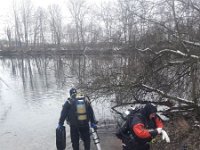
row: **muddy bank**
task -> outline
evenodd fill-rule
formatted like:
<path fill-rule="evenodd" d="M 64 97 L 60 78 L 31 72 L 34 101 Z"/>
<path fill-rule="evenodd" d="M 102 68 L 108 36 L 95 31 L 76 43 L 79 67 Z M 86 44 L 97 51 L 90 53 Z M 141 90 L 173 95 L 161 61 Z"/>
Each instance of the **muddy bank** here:
<path fill-rule="evenodd" d="M 185 117 L 181 115 L 177 115 L 170 118 L 170 121 L 165 123 L 165 129 L 169 135 L 171 141 L 170 143 L 166 143 L 166 142 L 161 140 L 161 136 L 157 138 L 157 142 L 154 144 L 152 144 L 152 150 L 194 150 L 200 150 L 200 127 L 199 122 L 192 117 L 193 116 Z"/>

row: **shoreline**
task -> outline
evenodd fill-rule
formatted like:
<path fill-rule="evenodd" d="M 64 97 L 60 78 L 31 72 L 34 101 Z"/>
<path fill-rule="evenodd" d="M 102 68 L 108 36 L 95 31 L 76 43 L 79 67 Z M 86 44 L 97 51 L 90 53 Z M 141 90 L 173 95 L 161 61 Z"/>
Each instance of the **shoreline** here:
<path fill-rule="evenodd" d="M 95 50 L 97 49 L 89 50 L 81 50 L 74 49 L 70 50 L 0 50 L 0 56 L 38 56 L 43 55 L 43 56 L 60 55 L 88 55 L 105 54 L 109 55 L 116 54 L 121 54 L 121 55 L 134 52 L 133 50 L 119 50 L 107 49 L 103 49 Z"/>

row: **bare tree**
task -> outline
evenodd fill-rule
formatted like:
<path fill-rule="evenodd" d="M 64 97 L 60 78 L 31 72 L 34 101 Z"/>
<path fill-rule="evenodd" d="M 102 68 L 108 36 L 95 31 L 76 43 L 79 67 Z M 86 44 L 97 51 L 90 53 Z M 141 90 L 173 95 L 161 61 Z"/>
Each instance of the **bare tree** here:
<path fill-rule="evenodd" d="M 31 23 L 32 11 L 33 7 L 31 1 L 32 0 L 23 0 L 22 3 L 22 9 L 21 7 L 22 13 L 22 21 L 24 32 L 24 36 L 25 46 L 28 47 L 29 41 L 30 27 Z"/>
<path fill-rule="evenodd" d="M 11 48 L 12 44 L 12 32 L 10 27 L 8 26 L 5 30 L 7 36 L 8 42 L 9 47 Z"/>
<path fill-rule="evenodd" d="M 61 43 L 63 28 L 62 20 L 61 9 L 59 6 L 54 4 L 55 5 L 52 5 L 48 7 L 50 15 L 50 26 L 52 37 L 52 39 L 57 46 L 59 47 Z"/>
<path fill-rule="evenodd" d="M 136 26 L 137 17 L 133 14 L 137 12 L 134 12 L 139 8 L 138 1 L 124 0 L 125 1 L 118 0 L 118 18 L 119 16 L 118 21 L 120 22 L 122 31 L 123 31 L 123 33 L 122 38 L 123 36 L 123 42 L 127 44 L 131 44 L 132 41 L 134 36 L 135 36 L 133 30 L 134 26 L 135 28 Z"/>
<path fill-rule="evenodd" d="M 76 33 L 77 42 L 80 49 L 82 45 L 83 47 L 85 47 L 85 30 L 84 32 L 85 28 L 84 24 L 85 22 L 86 16 L 88 13 L 89 8 L 87 6 L 84 0 L 69 0 L 69 6 L 68 8 L 72 17 L 74 25 L 75 25 Z"/>
<path fill-rule="evenodd" d="M 37 43 L 40 46 L 44 44 L 45 42 L 45 29 L 47 20 L 47 16 L 45 11 L 44 9 L 39 7 L 36 11 L 34 17 L 35 15 L 34 22 L 35 20 L 34 27 L 34 36 L 33 40 L 34 46 L 35 47 Z"/>
<path fill-rule="evenodd" d="M 15 4 L 13 0 L 13 11 L 14 15 L 15 27 L 15 40 L 16 46 L 17 46 L 21 47 L 22 45 L 22 38 L 21 35 L 22 37 L 21 28 L 21 23 L 19 17 L 19 13 Z"/>
<path fill-rule="evenodd" d="M 103 3 L 105 4 L 101 4 L 101 12 L 100 16 L 105 25 L 105 32 L 106 36 L 105 37 L 105 41 L 112 42 L 112 38 L 113 30 L 114 26 L 113 28 L 114 20 L 114 11 L 116 10 L 110 9 L 111 3 Z"/>

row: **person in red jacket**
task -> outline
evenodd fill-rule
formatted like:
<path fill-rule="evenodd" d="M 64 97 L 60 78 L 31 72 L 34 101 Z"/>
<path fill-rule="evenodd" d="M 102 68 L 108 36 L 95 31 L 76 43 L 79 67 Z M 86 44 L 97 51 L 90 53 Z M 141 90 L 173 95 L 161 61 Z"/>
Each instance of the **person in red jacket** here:
<path fill-rule="evenodd" d="M 159 134 L 161 134 L 162 133 L 163 123 L 159 116 L 156 114 L 157 110 L 157 108 L 151 104 L 146 104 L 144 108 L 143 108 L 137 113 L 134 116 L 130 122 L 130 126 L 131 138 L 124 140 L 122 140 L 123 144 L 123 150 L 149 150 L 150 148 L 149 142 Z"/>

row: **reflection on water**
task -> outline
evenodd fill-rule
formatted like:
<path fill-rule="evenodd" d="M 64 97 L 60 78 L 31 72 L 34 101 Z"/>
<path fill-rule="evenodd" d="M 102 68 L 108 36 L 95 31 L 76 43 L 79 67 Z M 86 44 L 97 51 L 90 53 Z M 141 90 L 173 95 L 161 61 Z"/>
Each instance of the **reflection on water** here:
<path fill-rule="evenodd" d="M 88 82 L 94 77 L 93 75 L 101 70 L 108 70 L 112 68 L 120 70 L 123 65 L 127 64 L 127 58 L 119 56 L 75 56 L 50 57 L 8 58 L 1 58 L 0 63 L 0 139 L 1 150 L 32 150 L 38 149 L 42 150 L 46 149 L 51 150 L 55 150 L 55 128 L 56 128 L 62 105 L 68 96 L 68 92 L 71 87 L 76 86 L 84 82 Z M 104 103 L 92 102 L 97 119 L 111 118 L 113 116 L 110 112 L 110 104 L 105 102 Z M 67 137 L 69 133 L 67 129 Z M 70 144 L 70 141 L 66 142 Z"/>

